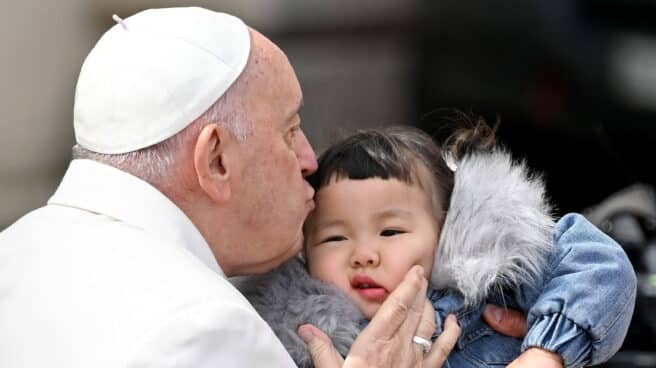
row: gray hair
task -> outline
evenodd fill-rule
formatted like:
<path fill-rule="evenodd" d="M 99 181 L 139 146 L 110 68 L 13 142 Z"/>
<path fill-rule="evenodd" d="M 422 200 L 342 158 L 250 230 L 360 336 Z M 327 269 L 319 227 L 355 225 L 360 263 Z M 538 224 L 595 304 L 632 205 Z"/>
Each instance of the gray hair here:
<path fill-rule="evenodd" d="M 112 166 L 136 176 L 152 184 L 167 182 L 171 180 L 176 168 L 180 165 L 183 149 L 197 138 L 204 127 L 210 124 L 218 124 L 229 132 L 239 141 L 245 141 L 253 132 L 253 123 L 247 115 L 247 110 L 244 105 L 244 95 L 238 85 L 243 81 L 238 80 L 235 84 L 204 113 L 185 128 L 173 136 L 157 144 L 131 152 L 119 154 L 104 154 L 91 151 L 77 144 L 72 149 L 73 159 L 89 159 Z"/>

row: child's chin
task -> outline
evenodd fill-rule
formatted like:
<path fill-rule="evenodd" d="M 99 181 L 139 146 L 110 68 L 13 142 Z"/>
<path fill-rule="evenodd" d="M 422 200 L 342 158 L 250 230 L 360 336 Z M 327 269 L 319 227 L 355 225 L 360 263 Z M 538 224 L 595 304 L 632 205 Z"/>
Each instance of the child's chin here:
<path fill-rule="evenodd" d="M 367 319 L 371 320 L 377 312 L 379 310 L 380 306 L 379 304 L 373 305 L 369 304 L 369 305 L 360 306 L 361 311 Z"/>

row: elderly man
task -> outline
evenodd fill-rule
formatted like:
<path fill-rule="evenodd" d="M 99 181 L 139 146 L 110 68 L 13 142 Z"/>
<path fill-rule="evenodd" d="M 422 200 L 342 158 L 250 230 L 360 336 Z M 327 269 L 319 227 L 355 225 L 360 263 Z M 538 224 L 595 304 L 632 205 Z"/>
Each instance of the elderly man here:
<path fill-rule="evenodd" d="M 316 157 L 300 127 L 301 88 L 285 54 L 270 41 L 235 17 L 198 8 L 172 8 L 144 11 L 124 20 L 115 17 L 117 24 L 104 34 L 83 64 L 76 89 L 74 123 L 77 142 L 73 159 L 60 185 L 46 206 L 31 212 L 0 234 L 0 367 L 229 367 L 294 366 L 292 361 L 270 329 L 225 277 L 265 272 L 299 252 L 303 240 L 302 223 L 313 206 L 313 191 L 304 179 L 316 169 Z M 359 366 L 440 366 L 459 335 L 458 325 L 450 323 L 427 355 L 413 337 L 430 337 L 434 330 L 433 311 L 425 299 L 426 281 L 420 267 L 413 268 L 356 341 L 344 362 L 336 353 L 324 333 L 309 325 L 299 328 L 318 367 Z M 525 319 L 508 315 L 490 320 L 498 330 L 521 335 Z"/>
<path fill-rule="evenodd" d="M 74 123 L 77 142 L 73 159 L 61 184 L 46 206 L 31 212 L 0 234 L 0 367 L 232 367 L 293 366 L 292 361 L 270 329 L 225 277 L 267 271 L 300 251 L 302 242 L 302 223 L 313 206 L 313 191 L 303 178 L 316 169 L 316 157 L 300 127 L 301 89 L 288 59 L 273 43 L 232 16 L 197 8 L 148 10 L 121 21 L 102 36 L 83 64 L 76 89 Z M 429 337 L 433 331 L 432 313 L 425 305 L 426 282 L 419 268 L 412 270 L 379 318 L 361 335 L 344 363 L 334 354 L 322 333 L 309 325 L 300 329 L 321 366 L 355 366 L 378 362 L 396 366 L 439 365 L 459 333 L 455 323 L 441 342 L 445 345 L 425 356 L 411 338 L 415 335 Z"/>

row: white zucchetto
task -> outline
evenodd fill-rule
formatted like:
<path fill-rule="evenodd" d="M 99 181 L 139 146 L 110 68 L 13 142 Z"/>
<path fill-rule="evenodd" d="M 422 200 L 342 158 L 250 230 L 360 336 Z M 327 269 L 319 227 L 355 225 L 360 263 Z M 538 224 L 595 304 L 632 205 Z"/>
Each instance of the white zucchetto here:
<path fill-rule="evenodd" d="M 117 154 L 134 151 L 163 141 L 182 130 L 202 114 L 227 91 L 245 68 L 250 51 L 250 38 L 248 28 L 241 20 L 233 16 L 200 8 L 190 7 L 145 10 L 123 20 L 114 15 L 117 23 L 102 36 L 83 63 L 75 91 L 74 124 L 76 140 L 82 147 L 98 153 Z"/>

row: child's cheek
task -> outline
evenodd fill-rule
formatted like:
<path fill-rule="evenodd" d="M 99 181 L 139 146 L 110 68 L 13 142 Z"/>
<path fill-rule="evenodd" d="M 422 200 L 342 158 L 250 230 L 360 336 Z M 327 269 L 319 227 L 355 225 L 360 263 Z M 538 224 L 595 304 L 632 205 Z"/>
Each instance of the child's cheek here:
<path fill-rule="evenodd" d="M 334 283 L 333 279 L 336 273 L 338 272 L 335 268 L 334 261 L 333 263 L 328 255 L 322 255 L 316 254 L 308 260 L 310 265 L 309 270 L 311 276 L 326 282 Z"/>

